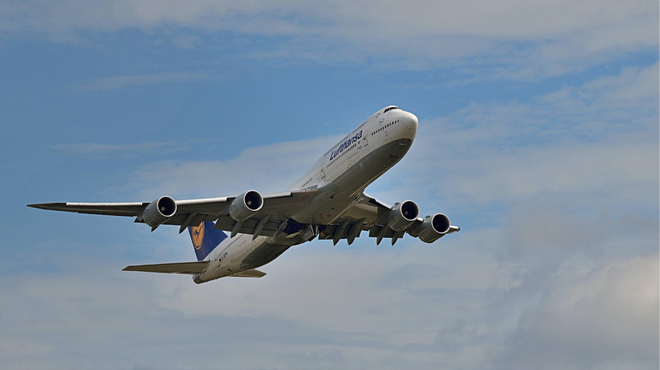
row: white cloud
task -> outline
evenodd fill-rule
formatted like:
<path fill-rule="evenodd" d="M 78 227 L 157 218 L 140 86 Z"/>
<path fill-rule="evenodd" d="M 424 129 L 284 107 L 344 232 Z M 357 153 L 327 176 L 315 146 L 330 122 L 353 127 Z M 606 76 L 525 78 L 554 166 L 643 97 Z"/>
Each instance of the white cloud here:
<path fill-rule="evenodd" d="M 587 368 L 615 369 L 630 368 L 652 368 L 654 364 L 645 360 L 653 359 L 657 362 L 658 318 L 658 254 L 653 254 L 629 259 L 608 261 L 588 271 L 564 270 L 557 274 L 544 290 L 540 303 L 520 316 L 518 326 L 511 336 L 508 350 L 504 353 L 499 366 L 510 368 L 566 368 L 579 364 Z"/>
<path fill-rule="evenodd" d="M 592 145 L 574 145 L 562 147 L 525 149 L 502 155 L 495 155 L 487 159 L 482 158 L 464 162 L 463 165 L 470 168 L 472 172 L 468 175 L 449 175 L 445 182 L 454 184 L 452 188 L 456 193 L 477 203 L 511 200 L 521 201 L 543 195 L 568 193 L 579 196 L 589 197 L 593 196 L 610 198 L 629 203 L 646 204 L 656 194 L 658 173 L 657 145 L 647 142 L 642 144 L 634 142 L 608 143 Z"/>
<path fill-rule="evenodd" d="M 501 254 L 510 240 L 498 227 L 459 234 L 429 246 L 406 239 L 395 247 L 377 246 L 365 237 L 350 247 L 321 242 L 295 247 L 263 269 L 269 274 L 263 279 L 227 279 L 196 286 L 188 277 L 119 272 L 125 261 L 107 257 L 68 266 L 68 272 L 53 274 L 25 274 L 3 279 L 0 323 L 6 335 L 0 345 L 0 365 L 9 368 L 161 367 L 252 368 L 364 367 L 395 368 L 463 367 L 478 368 L 543 366 L 547 367 L 652 368 L 657 360 L 658 255 L 623 247 L 629 255 L 582 261 L 567 253 L 552 268 L 535 267 L 513 253 L 505 258 Z M 628 229 L 604 227 L 605 236 L 593 246 L 608 253 L 620 245 L 607 245 L 606 239 L 628 240 L 631 244 L 641 240 L 628 238 Z M 657 221 L 653 233 L 641 232 L 642 243 L 657 244 Z M 527 252 L 543 263 L 552 250 L 540 253 L 533 249 Z M 567 240 L 584 230 L 565 230 Z M 513 234 L 532 231 L 512 227 Z M 187 256 L 192 257 L 192 248 L 187 246 Z M 168 248 L 179 251 L 174 242 Z"/>
<path fill-rule="evenodd" d="M 0 11 L 0 28 L 7 36 L 19 33 L 44 33 L 56 39 L 77 40 L 84 31 L 111 32 L 126 29 L 154 30 L 177 27 L 214 33 L 228 31 L 240 35 L 273 37 L 259 51 L 245 53 L 264 58 L 331 60 L 358 62 L 375 57 L 379 60 L 378 67 L 431 68 L 451 65 L 478 79 L 509 78 L 530 80 L 577 71 L 618 58 L 624 53 L 657 50 L 658 4 L 654 1 L 580 1 L 529 2 L 520 0 L 448 2 L 414 1 L 404 4 L 394 1 L 336 1 L 320 4 L 310 4 L 298 1 L 282 1 L 275 3 L 264 1 L 231 2 L 199 0 L 182 3 L 177 1 L 111 1 L 5 2 Z M 173 36 L 173 44 L 190 49 L 201 44 L 197 36 Z"/>

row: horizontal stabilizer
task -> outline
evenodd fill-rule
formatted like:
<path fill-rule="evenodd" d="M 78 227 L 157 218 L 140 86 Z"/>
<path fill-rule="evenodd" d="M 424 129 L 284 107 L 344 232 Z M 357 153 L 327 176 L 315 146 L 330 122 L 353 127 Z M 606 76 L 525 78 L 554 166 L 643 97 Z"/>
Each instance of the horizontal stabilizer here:
<path fill-rule="evenodd" d="M 256 278 L 260 278 L 266 275 L 267 274 L 263 272 L 255 269 L 254 269 L 243 271 L 229 276 L 236 277 L 241 277 Z"/>
<path fill-rule="evenodd" d="M 208 267 L 208 261 L 200 261 L 196 262 L 190 262 L 170 263 L 160 264 L 138 265 L 128 266 L 123 269 L 123 271 L 137 271 L 144 272 L 167 273 L 187 274 L 194 275 L 202 272 Z"/>

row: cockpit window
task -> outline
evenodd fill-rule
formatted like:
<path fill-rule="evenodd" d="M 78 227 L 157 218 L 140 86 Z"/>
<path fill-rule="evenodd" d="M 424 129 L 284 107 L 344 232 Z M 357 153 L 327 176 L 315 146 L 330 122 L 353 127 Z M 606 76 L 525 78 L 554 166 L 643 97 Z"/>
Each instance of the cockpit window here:
<path fill-rule="evenodd" d="M 387 113 L 389 111 L 399 109 L 398 107 L 394 106 L 390 107 L 389 107 L 384 110 L 383 113 Z"/>

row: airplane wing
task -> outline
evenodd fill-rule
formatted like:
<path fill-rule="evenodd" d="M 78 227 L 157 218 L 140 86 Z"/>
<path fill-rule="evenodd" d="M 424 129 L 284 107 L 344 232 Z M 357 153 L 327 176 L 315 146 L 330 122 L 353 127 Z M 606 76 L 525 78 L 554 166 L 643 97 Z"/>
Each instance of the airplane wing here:
<path fill-rule="evenodd" d="M 319 239 L 332 239 L 335 245 L 340 239 L 347 239 L 349 245 L 365 230 L 369 230 L 369 236 L 377 239 L 377 245 L 385 238 L 391 239 L 393 246 L 398 239 L 403 237 L 406 233 L 417 238 L 429 224 L 433 224 L 440 229 L 439 233 L 432 233 L 423 236 L 425 242 L 432 242 L 445 235 L 460 231 L 459 227 L 451 225 L 448 218 L 440 213 L 422 218 L 418 216 L 406 226 L 396 231 L 391 228 L 392 222 L 391 216 L 393 209 L 398 207 L 400 203 L 396 203 L 393 207 L 363 192 L 351 207 L 338 219 L 329 225 L 325 225 L 320 228 Z M 447 225 L 436 225 L 445 221 Z"/>
<path fill-rule="evenodd" d="M 313 202 L 322 188 L 302 191 L 292 191 L 262 195 L 254 191 L 249 191 L 238 196 L 176 201 L 168 197 L 162 197 L 152 202 L 116 203 L 52 203 L 30 204 L 30 207 L 49 210 L 105 215 L 135 217 L 135 222 L 147 223 L 154 231 L 160 224 L 179 225 L 181 233 L 186 227 L 197 225 L 205 221 L 215 221 L 215 228 L 231 232 L 232 236 L 238 233 L 269 236 L 285 230 L 293 216 L 307 204 Z M 391 239 L 393 244 L 406 233 L 428 243 L 432 242 L 447 234 L 459 231 L 458 227 L 450 225 L 449 219 L 441 213 L 424 218 L 418 217 L 418 206 L 412 201 L 396 203 L 393 207 L 362 192 L 351 204 L 347 204 L 346 211 L 329 224 L 311 222 L 294 226 L 300 231 L 302 227 L 314 230 L 321 239 L 332 239 L 335 244 L 341 239 L 347 239 L 349 245 L 365 230 L 380 243 L 384 237 Z M 401 216 L 405 207 L 411 207 L 414 215 L 404 220 L 392 216 Z"/>
<path fill-rule="evenodd" d="M 162 197 L 152 202 L 112 203 L 50 203 L 30 204 L 29 207 L 48 210 L 103 215 L 135 217 L 135 222 L 141 222 L 149 224 L 153 230 L 161 224 L 180 225 L 180 232 L 190 225 L 198 225 L 204 221 L 216 221 L 216 228 L 236 233 L 254 234 L 272 236 L 283 222 L 288 220 L 295 211 L 317 194 L 316 190 L 308 191 L 293 191 L 261 195 L 255 192 L 247 192 L 239 196 L 175 201 L 168 197 Z M 258 210 L 251 212 L 249 218 L 239 223 L 231 215 L 233 204 L 240 204 L 242 199 L 255 193 L 259 196 L 261 205 Z M 162 222 L 152 219 L 159 216 L 159 209 L 150 209 L 150 205 L 160 206 L 162 200 L 164 206 L 173 208 L 172 214 L 163 218 Z"/>

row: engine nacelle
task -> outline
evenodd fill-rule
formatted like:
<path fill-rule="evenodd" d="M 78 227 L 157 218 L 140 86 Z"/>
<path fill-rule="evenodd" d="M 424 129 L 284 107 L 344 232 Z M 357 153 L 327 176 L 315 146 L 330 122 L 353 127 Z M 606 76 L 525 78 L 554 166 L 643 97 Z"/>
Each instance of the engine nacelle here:
<path fill-rule="evenodd" d="M 409 200 L 401 203 L 396 203 L 389 213 L 387 225 L 394 231 L 399 231 L 411 225 L 417 218 L 419 214 L 419 208 L 415 202 Z"/>
<path fill-rule="evenodd" d="M 451 224 L 449 218 L 445 215 L 439 213 L 432 216 L 426 216 L 423 222 L 420 226 L 418 235 L 420 240 L 427 243 L 431 243 L 435 241 L 445 235 L 450 229 Z"/>
<path fill-rule="evenodd" d="M 251 217 L 263 207 L 263 198 L 259 192 L 252 190 L 250 190 L 235 198 L 232 202 L 229 208 L 229 216 L 236 221 L 244 221 Z"/>
<path fill-rule="evenodd" d="M 163 196 L 148 204 L 142 214 L 142 220 L 148 225 L 154 228 L 168 221 L 171 217 L 175 215 L 177 208 L 176 202 L 170 196 Z"/>

